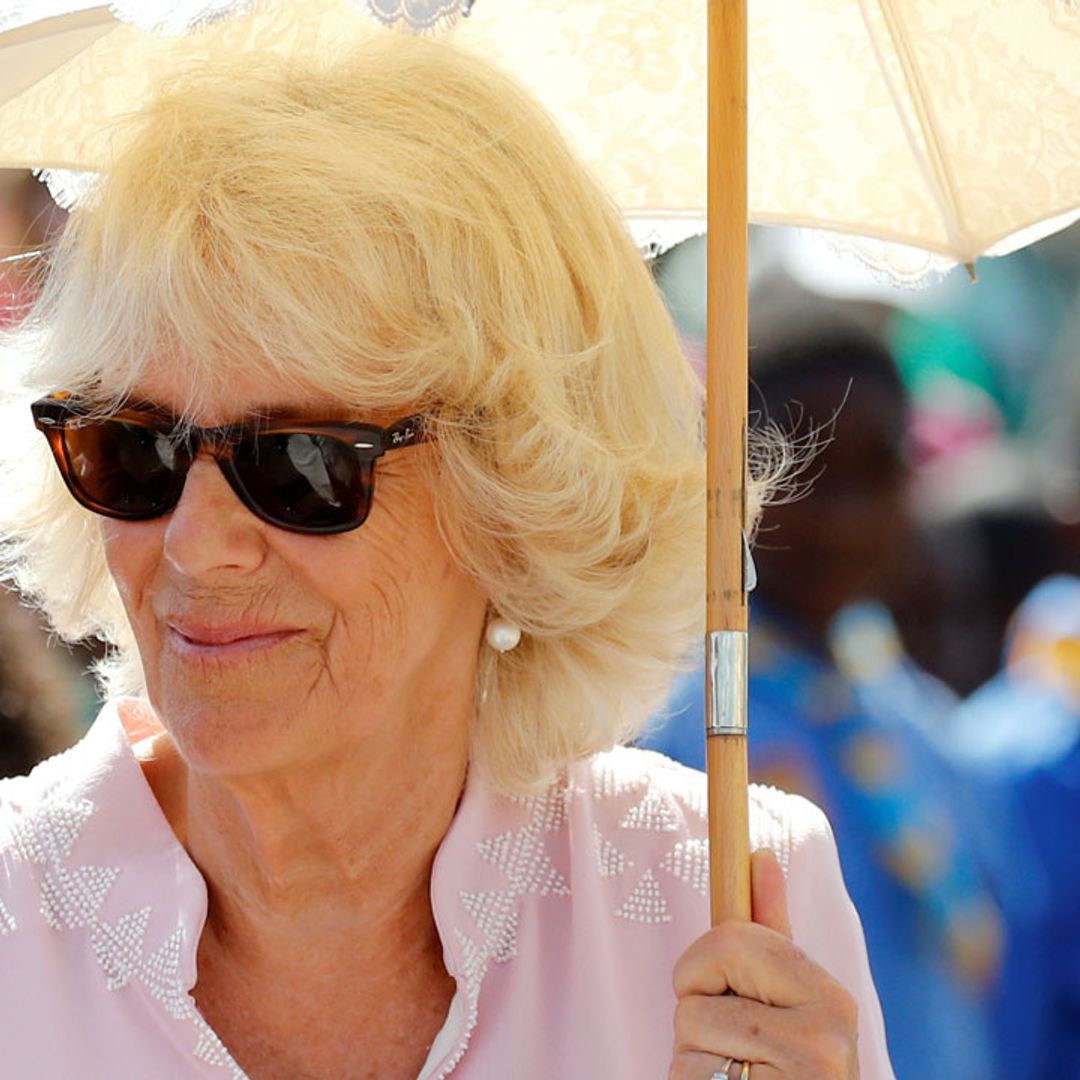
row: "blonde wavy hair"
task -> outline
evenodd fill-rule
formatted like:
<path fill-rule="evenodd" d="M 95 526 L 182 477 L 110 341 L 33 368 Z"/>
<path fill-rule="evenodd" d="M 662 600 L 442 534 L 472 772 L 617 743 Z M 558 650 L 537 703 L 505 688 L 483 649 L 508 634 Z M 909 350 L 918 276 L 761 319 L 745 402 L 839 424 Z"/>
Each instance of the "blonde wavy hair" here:
<path fill-rule="evenodd" d="M 522 624 L 526 637 L 510 654 L 480 649 L 473 751 L 505 791 L 526 792 L 563 764 L 632 737 L 667 692 L 670 678 L 703 626 L 704 491 L 700 385 L 685 359 L 661 298 L 616 209 L 567 148 L 548 116 L 514 81 L 476 57 L 440 43 L 380 34 L 344 59 L 319 66 L 255 57 L 192 72 L 170 83 L 136 119 L 127 146 L 56 245 L 41 300 L 14 345 L 32 358 L 27 390 L 36 393 L 62 388 L 108 403 L 122 400 L 164 349 L 187 378 L 190 417 L 237 371 L 275 373 L 335 395 L 352 408 L 424 412 L 438 444 L 437 510 L 447 544 L 487 591 L 492 609 Z M 102 637 L 114 650 L 101 671 L 107 694 L 144 692 L 134 638 L 105 564 L 99 520 L 72 502 L 43 448 L 34 445 L 18 456 L 5 479 L 5 572 L 40 603 L 62 638 Z"/>

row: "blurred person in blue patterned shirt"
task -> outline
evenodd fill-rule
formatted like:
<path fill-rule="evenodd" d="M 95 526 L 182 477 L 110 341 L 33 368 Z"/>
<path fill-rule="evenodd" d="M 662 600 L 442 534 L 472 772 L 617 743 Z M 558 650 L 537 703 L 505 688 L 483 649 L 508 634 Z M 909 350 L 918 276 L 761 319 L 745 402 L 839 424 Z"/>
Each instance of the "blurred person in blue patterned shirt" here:
<path fill-rule="evenodd" d="M 1019 1080 L 1080 1076 L 1080 929 L 1075 918 L 1080 905 L 1080 861 L 1076 856 L 1076 830 L 1080 817 L 1080 578 L 1060 573 L 1041 582 L 1020 605 L 1011 622 L 1002 670 L 961 705 L 946 729 L 945 747 L 950 756 L 981 783 L 985 815 L 1017 836 L 1012 847 L 1018 858 L 1037 859 L 1037 873 L 1013 867 L 1027 898 L 1026 919 L 1017 928 L 1018 945 L 1007 954 L 996 1003 L 997 1027 L 1009 1035 L 1016 1060 L 1011 1076 Z"/>
<path fill-rule="evenodd" d="M 758 423 L 772 422 L 821 447 L 808 465 L 810 493 L 766 510 L 756 546 L 760 583 L 751 603 L 750 706 L 752 779 L 806 794 L 824 807 L 832 820 L 849 891 L 862 916 L 898 1080 L 921 1080 L 929 1066 L 936 1075 L 988 1080 L 1004 1077 L 990 1024 L 989 995 L 997 973 L 1002 937 L 1000 910 L 988 881 L 983 847 L 993 849 L 994 836 L 977 841 L 960 783 L 923 731 L 944 724 L 955 699 L 907 659 L 888 610 L 917 568 L 918 540 L 908 505 L 907 397 L 888 350 L 874 334 L 836 307 L 786 297 L 784 305 L 755 306 L 750 375 L 763 404 Z M 700 667 L 680 680 L 647 745 L 700 768 L 704 765 L 703 675 Z"/>

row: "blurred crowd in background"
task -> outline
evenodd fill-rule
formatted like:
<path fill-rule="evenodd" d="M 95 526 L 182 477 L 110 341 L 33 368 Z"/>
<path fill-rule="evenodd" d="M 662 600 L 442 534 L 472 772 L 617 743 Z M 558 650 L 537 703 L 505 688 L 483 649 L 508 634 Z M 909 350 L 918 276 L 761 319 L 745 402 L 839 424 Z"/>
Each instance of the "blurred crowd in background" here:
<path fill-rule="evenodd" d="M 810 234 L 758 229 L 751 238 L 751 429 L 784 431 L 799 464 L 763 515 L 754 546 L 760 583 L 751 600 L 750 670 L 751 778 L 804 794 L 823 806 L 832 822 L 849 891 L 862 917 L 897 1077 L 1040 1078 L 1080 1077 L 1080 869 L 1073 845 L 1080 809 L 1080 232 L 1076 227 L 1014 256 L 980 262 L 974 286 L 962 268 L 925 290 L 896 290 Z M 704 765 L 704 679 L 700 663 L 681 679 L 644 743 L 691 764 Z M 692 357 L 704 356 L 704 256 L 701 242 L 688 242 L 660 258 L 657 271 Z"/>
<path fill-rule="evenodd" d="M 1072 852 L 1072 830 L 1080 827 L 1080 226 L 1015 255 L 979 263 L 977 286 L 960 270 L 924 290 L 895 290 L 816 240 L 784 230 L 753 230 L 751 252 L 751 409 L 754 428 L 783 431 L 799 462 L 766 509 L 754 544 L 760 583 L 751 603 L 751 777 L 806 795 L 824 807 L 832 821 L 849 890 L 861 914 L 899 1080 L 940 1074 L 981 1080 L 1080 1077 L 1080 860 Z M 0 592 L 0 774 L 14 776 L 78 738 L 93 714 L 92 643 L 73 651 L 49 640 L 34 616 L 9 593 Z M 30 173 L 0 173 L 0 326 L 20 319 L 32 295 L 38 251 L 63 224 L 63 216 Z M 670 250 L 653 264 L 693 360 L 704 364 L 704 246 L 699 237 Z M 644 743 L 700 768 L 704 762 L 703 675 L 692 659 Z"/>

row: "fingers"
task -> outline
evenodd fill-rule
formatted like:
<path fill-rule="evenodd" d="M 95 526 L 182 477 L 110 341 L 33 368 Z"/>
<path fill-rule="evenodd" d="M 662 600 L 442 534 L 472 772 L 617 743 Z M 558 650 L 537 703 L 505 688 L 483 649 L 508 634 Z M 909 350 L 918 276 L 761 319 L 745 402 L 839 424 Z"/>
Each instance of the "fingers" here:
<path fill-rule="evenodd" d="M 767 1076 L 828 1078 L 857 1076 L 856 1038 L 850 1016 L 829 1004 L 810 1008 L 781 1010 L 736 997 L 694 997 L 681 1000 L 675 1014 L 675 1045 L 672 1076 L 679 1076 L 675 1064 L 689 1077 L 711 1077 L 727 1057 L 753 1063 L 754 1080 L 767 1080 Z M 711 1066 L 700 1072 L 700 1065 Z"/>
<path fill-rule="evenodd" d="M 836 984 L 829 975 L 779 932 L 757 924 L 729 921 L 717 926 L 695 941 L 677 962 L 672 979 L 678 997 L 693 994 L 718 995 L 730 992 L 771 1005 L 790 1007 L 803 1005 L 814 1001 Z"/>
<path fill-rule="evenodd" d="M 678 1000 L 675 1018 L 675 1051 L 668 1080 L 709 1080 L 731 1058 L 740 1063 L 752 1063 L 753 1080 L 791 1080 L 796 1077 L 847 1080 L 857 1076 L 857 1005 L 848 992 L 792 942 L 783 872 L 770 852 L 756 852 L 751 864 L 752 922 L 728 921 L 714 928 L 693 943 L 676 964 L 673 981 Z"/>
<path fill-rule="evenodd" d="M 667 1080 L 710 1080 L 720 1070 L 727 1060 L 727 1056 L 720 1057 L 702 1052 L 688 1052 L 679 1055 L 673 1060 Z M 751 1063 L 750 1080 L 790 1080 L 768 1064 Z M 742 1066 L 742 1062 L 735 1062 L 727 1073 L 732 1080 L 740 1080 Z"/>
<path fill-rule="evenodd" d="M 785 1045 L 798 1035 L 798 1013 L 793 1010 L 783 1010 L 778 1017 L 767 1016 L 770 1006 L 734 996 L 717 997 L 693 996 L 679 1001 L 675 1015 L 675 1052 L 689 1051 L 719 1056 L 729 1055 L 737 1060 L 764 1061 L 781 1060 L 786 1057 Z"/>
<path fill-rule="evenodd" d="M 787 905 L 786 882 L 783 872 L 775 855 L 770 849 L 760 849 L 751 856 L 751 881 L 752 917 L 754 922 L 772 929 L 788 939 L 792 937 Z"/>

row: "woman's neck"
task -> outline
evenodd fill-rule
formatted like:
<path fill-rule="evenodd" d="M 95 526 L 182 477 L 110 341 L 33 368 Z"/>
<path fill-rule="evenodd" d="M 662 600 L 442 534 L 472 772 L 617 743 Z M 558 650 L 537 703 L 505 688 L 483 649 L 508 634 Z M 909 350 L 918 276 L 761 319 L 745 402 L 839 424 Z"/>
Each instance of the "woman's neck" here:
<path fill-rule="evenodd" d="M 209 922 L 236 941 L 323 932 L 346 923 L 352 934 L 386 934 L 410 910 L 429 910 L 429 885 L 433 858 L 453 819 L 464 784 L 467 758 L 466 731 L 428 724 L 427 729 L 401 726 L 402 740 L 383 737 L 343 748 L 331 761 L 312 761 L 290 769 L 286 775 L 212 777 L 188 769 L 164 733 L 142 755 L 147 776 L 175 832 L 205 877 L 210 894 Z"/>
<path fill-rule="evenodd" d="M 403 1074 L 414 1076 L 454 994 L 429 900 L 434 857 L 454 817 L 466 777 L 467 725 L 454 732 L 442 724 L 410 729 L 407 739 L 345 749 L 332 761 L 311 763 L 284 776 L 214 777 L 188 770 L 166 734 L 140 747 L 143 768 L 171 824 L 208 883 L 208 917 L 199 946 L 196 1002 L 243 1066 L 254 1066 L 262 1051 L 246 1041 L 256 1036 L 279 1058 L 304 1042 L 301 1032 L 317 1022 L 326 1054 L 334 1053 L 322 1023 L 333 1017 L 334 1030 L 355 1034 L 360 1027 L 387 1040 L 383 1076 L 395 1075 L 399 1056 Z M 327 1060 L 325 1075 L 334 1075 L 335 1063 Z M 246 1018 L 233 1028 L 231 1016 Z"/>

